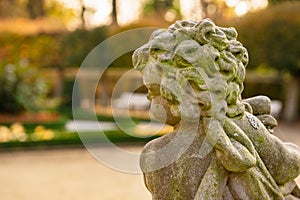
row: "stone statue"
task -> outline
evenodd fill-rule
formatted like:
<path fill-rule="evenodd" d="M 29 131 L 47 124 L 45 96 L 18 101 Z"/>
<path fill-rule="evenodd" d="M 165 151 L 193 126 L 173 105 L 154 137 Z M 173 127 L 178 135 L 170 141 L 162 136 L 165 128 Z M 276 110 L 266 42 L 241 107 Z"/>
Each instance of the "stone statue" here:
<path fill-rule="evenodd" d="M 300 199 L 300 191 L 294 180 L 300 174 L 300 150 L 296 145 L 283 142 L 273 135 L 273 129 L 277 124 L 276 120 L 270 115 L 271 103 L 268 97 L 260 96 L 242 100 L 241 96 L 245 74 L 245 68 L 248 62 L 248 53 L 241 43 L 237 41 L 237 31 L 233 28 L 225 28 L 216 26 L 209 18 L 201 21 L 178 21 L 167 29 L 161 29 L 153 32 L 148 43 L 136 50 L 133 56 L 134 67 L 142 73 L 145 86 L 148 88 L 148 97 L 151 102 L 151 114 L 158 120 L 174 126 L 174 132 L 161 137 L 150 142 L 144 147 L 140 161 L 146 185 L 154 200 L 209 200 L 222 199 L 226 200 L 295 199 Z"/>

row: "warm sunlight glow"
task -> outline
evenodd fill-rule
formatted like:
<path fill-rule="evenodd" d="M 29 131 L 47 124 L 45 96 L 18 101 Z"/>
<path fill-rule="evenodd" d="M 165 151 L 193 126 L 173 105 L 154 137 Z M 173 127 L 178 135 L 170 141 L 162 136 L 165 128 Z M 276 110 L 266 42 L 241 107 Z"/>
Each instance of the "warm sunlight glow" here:
<path fill-rule="evenodd" d="M 176 11 L 172 9 L 169 9 L 166 13 L 164 17 L 166 21 L 171 22 L 175 21 L 177 16 L 176 13 Z"/>
<path fill-rule="evenodd" d="M 76 9 L 78 9 L 80 6 L 80 1 L 66 0 L 58 0 L 58 2 L 60 2 L 65 6 L 69 8 Z"/>
<path fill-rule="evenodd" d="M 117 0 L 118 6 L 118 21 L 120 25 L 125 25 L 129 23 L 131 23 L 137 20 L 138 20 L 142 10 L 142 5 L 144 4 L 145 0 L 119 0 L 118 2 Z"/>
<path fill-rule="evenodd" d="M 91 27 L 102 25 L 106 25 L 110 23 L 111 19 L 110 20 L 110 15 L 112 8 L 111 1 L 109 0 L 96 0 L 98 1 L 92 0 L 84 0 L 85 4 L 86 8 L 87 6 L 87 11 L 85 15 L 86 22 L 87 27 L 93 28 Z"/>
<path fill-rule="evenodd" d="M 86 7 L 85 18 L 86 24 L 88 28 L 91 28 L 103 25 L 107 25 L 111 23 L 112 0 L 83 0 Z M 125 25 L 137 21 L 140 16 L 143 9 L 142 7 L 147 0 L 117 0 L 117 5 L 118 21 L 120 25 Z M 268 0 L 223 0 L 228 7 L 232 8 L 237 16 L 241 16 L 245 14 L 250 11 L 253 11 L 264 8 L 268 5 Z M 182 17 L 183 19 L 200 20 L 203 18 L 203 13 L 201 8 L 201 4 L 199 0 L 179 0 L 181 11 Z M 81 22 L 80 20 L 81 8 L 81 0 L 55 0 L 61 2 L 65 6 L 74 10 L 74 13 L 76 17 L 68 26 L 69 29 L 73 29 L 80 26 Z M 174 21 L 174 14 L 171 9 L 165 16 L 166 20 L 170 21 Z M 210 11 L 214 14 L 215 9 L 214 5 L 211 5 L 207 8 L 209 13 Z"/>
<path fill-rule="evenodd" d="M 265 8 L 268 4 L 268 0 L 247 0 L 249 1 L 241 0 L 226 0 L 226 5 L 231 8 L 234 8 L 234 10 L 237 16 L 241 16 L 245 14 L 250 11 L 253 11 Z"/>
<path fill-rule="evenodd" d="M 85 16 L 86 26 L 90 28 L 96 27 L 102 25 L 107 25 L 111 23 L 112 0 L 83 0 L 84 4 L 86 8 Z M 118 21 L 120 25 L 125 25 L 132 22 L 136 21 L 139 17 L 142 10 L 142 6 L 145 0 L 117 0 Z M 68 29 L 73 29 L 81 25 L 80 17 L 81 11 L 81 5 L 80 0 L 57 0 L 65 6 L 74 10 L 74 13 L 78 19 L 74 19 L 69 25 Z"/>
<path fill-rule="evenodd" d="M 249 11 L 250 7 L 248 3 L 246 2 L 239 2 L 235 8 L 235 11 L 238 16 L 241 16 L 245 14 Z"/>
<path fill-rule="evenodd" d="M 268 3 L 268 0 L 251 0 L 251 9 L 255 10 L 260 9 L 267 7 Z"/>
<path fill-rule="evenodd" d="M 201 5 L 199 0 L 190 0 L 188 1 L 184 0 L 180 0 L 181 13 L 183 17 L 183 19 L 197 20 L 201 20 L 203 18 L 203 14 L 201 9 Z"/>
<path fill-rule="evenodd" d="M 226 5 L 229 7 L 234 7 L 238 4 L 239 0 L 226 0 Z"/>
<path fill-rule="evenodd" d="M 69 8 L 73 10 L 74 14 L 76 17 L 76 19 L 74 19 L 67 24 L 67 28 L 70 30 L 73 30 L 80 26 L 81 23 L 79 18 L 80 14 L 80 10 L 81 4 L 80 6 L 80 1 L 64 0 L 56 0 L 59 2 L 64 6 L 67 8 Z"/>

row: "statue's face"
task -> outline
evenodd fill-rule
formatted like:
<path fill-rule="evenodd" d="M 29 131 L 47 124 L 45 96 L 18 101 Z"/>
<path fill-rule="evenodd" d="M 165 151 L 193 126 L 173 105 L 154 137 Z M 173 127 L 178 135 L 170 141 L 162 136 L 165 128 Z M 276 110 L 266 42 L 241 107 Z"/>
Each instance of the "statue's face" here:
<path fill-rule="evenodd" d="M 143 70 L 142 69 L 144 83 L 148 90 L 148 98 L 151 102 L 150 114 L 156 119 L 164 123 L 168 124 L 173 125 L 177 124 L 180 120 L 180 116 L 176 115 L 172 109 L 173 104 L 169 101 L 162 97 L 161 90 L 162 92 L 162 81 L 166 76 L 167 72 L 165 71 L 174 67 L 170 52 L 159 50 L 157 50 L 149 59 Z"/>
<path fill-rule="evenodd" d="M 248 61 L 248 57 L 247 50 L 236 40 L 237 32 L 232 28 L 224 28 L 218 27 L 208 19 L 198 22 L 179 22 L 165 30 L 157 30 L 152 34 L 148 43 L 136 50 L 133 59 L 135 68 L 142 72 L 144 83 L 149 91 L 148 97 L 152 102 L 152 114 L 161 121 L 174 123 L 178 118 L 190 120 L 195 118 L 200 113 L 196 110 L 200 108 L 202 116 L 211 116 L 217 113 L 231 117 L 239 116 L 243 109 L 240 100 L 240 96 L 243 89 L 243 83 L 245 76 L 245 67 Z M 158 109 L 160 104 L 162 109 Z M 165 114 L 161 111 L 165 109 Z"/>
<path fill-rule="evenodd" d="M 174 111 L 172 111 L 172 103 L 171 103 L 165 99 L 160 95 L 152 95 L 148 97 L 151 102 L 150 114 L 157 120 L 164 123 L 171 125 L 176 125 L 180 120 L 180 116 L 174 114 Z M 153 94 L 150 89 L 149 93 L 151 93 Z"/>
<path fill-rule="evenodd" d="M 208 89 L 214 84 L 214 88 L 219 88 L 218 95 L 222 95 L 221 99 L 225 99 L 225 87 L 220 80 L 216 81 L 212 80 L 212 76 L 217 73 L 218 68 L 215 59 L 219 55 L 217 50 L 209 46 L 201 46 L 196 42 L 192 40 L 184 41 L 178 45 L 173 53 L 159 48 L 154 48 L 150 50 L 150 54 L 148 62 L 142 70 L 144 83 L 148 89 L 148 98 L 151 102 L 151 114 L 158 120 L 173 125 L 179 122 L 179 121 L 183 116 L 187 119 L 195 119 L 199 117 L 201 113 L 200 109 L 206 112 L 206 116 L 211 103 L 210 95 Z"/>

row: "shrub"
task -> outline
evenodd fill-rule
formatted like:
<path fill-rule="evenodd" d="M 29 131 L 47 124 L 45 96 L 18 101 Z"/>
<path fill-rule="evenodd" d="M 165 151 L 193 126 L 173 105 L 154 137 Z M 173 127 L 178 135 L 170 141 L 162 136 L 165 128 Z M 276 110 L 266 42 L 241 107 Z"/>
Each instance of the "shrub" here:
<path fill-rule="evenodd" d="M 45 79 L 40 75 L 37 69 L 28 65 L 26 61 L 22 60 L 16 64 L 0 64 L 0 110 L 5 113 L 18 113 L 26 110 L 29 111 L 37 111 L 51 109 L 58 105 L 58 101 L 48 99 L 49 85 Z"/>
<path fill-rule="evenodd" d="M 89 30 L 79 29 L 75 31 L 66 33 L 62 35 L 60 46 L 60 48 L 61 64 L 66 67 L 79 67 L 84 60 L 88 53 L 107 37 L 107 31 L 105 27 L 101 27 L 95 29 Z"/>

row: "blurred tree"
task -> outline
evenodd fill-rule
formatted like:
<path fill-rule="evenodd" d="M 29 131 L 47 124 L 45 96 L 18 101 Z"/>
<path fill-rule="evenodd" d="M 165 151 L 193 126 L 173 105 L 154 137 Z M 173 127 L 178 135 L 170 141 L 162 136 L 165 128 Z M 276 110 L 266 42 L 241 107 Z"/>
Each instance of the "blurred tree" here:
<path fill-rule="evenodd" d="M 21 17 L 25 17 L 27 13 L 26 11 L 26 7 L 23 2 L 24 1 L 18 0 L 0 0 L 0 18 L 4 18 Z"/>
<path fill-rule="evenodd" d="M 79 67 L 89 52 L 107 37 L 107 32 L 105 27 L 89 30 L 88 30 L 79 29 L 73 32 L 57 33 L 44 33 L 32 35 L 24 35 L 8 33 L 4 33 L 0 34 L 0 65 L 4 66 L 17 63 L 24 61 L 30 63 L 30 68 L 55 68 L 58 76 L 53 86 L 55 97 L 62 97 L 63 91 L 64 70 L 69 67 Z"/>
<path fill-rule="evenodd" d="M 15 3 L 15 1 L 8 2 L 10 1 L 7 0 L 1 0 L 0 3 L 0 16 L 1 18 L 5 18 L 10 17 L 13 13 L 12 11 L 11 13 L 11 9 Z"/>
<path fill-rule="evenodd" d="M 283 3 L 277 4 L 259 12 L 252 14 L 250 14 L 241 19 L 236 26 L 240 35 L 240 39 L 248 49 L 251 58 L 250 60 L 249 67 L 255 67 L 265 65 L 277 69 L 282 74 L 285 72 L 289 73 L 292 78 L 288 87 L 284 109 L 284 119 L 288 121 L 292 121 L 296 119 L 298 112 L 298 103 L 300 87 L 300 58 L 299 54 L 300 50 L 300 11 L 299 13 L 300 6 L 300 2 L 287 2 Z"/>
<path fill-rule="evenodd" d="M 111 12 L 112 20 L 112 25 L 118 26 L 117 10 L 117 0 L 112 0 L 112 14 Z"/>
<path fill-rule="evenodd" d="M 90 13 L 94 13 L 95 11 L 95 9 L 91 7 L 86 6 L 86 4 L 84 0 L 79 0 L 80 6 L 80 15 L 81 25 L 81 29 L 86 29 L 88 24 L 87 25 L 86 15 Z"/>
<path fill-rule="evenodd" d="M 62 66 L 75 67 L 79 67 L 89 52 L 94 48 L 107 37 L 107 31 L 106 27 L 100 27 L 91 30 L 87 30 L 79 29 L 75 31 L 71 32 L 68 32 L 63 35 L 60 44 L 60 50 L 59 54 L 61 58 L 61 62 L 60 60 Z"/>
<path fill-rule="evenodd" d="M 80 67 L 81 64 L 90 51 L 106 38 L 106 28 L 97 28 L 92 30 L 78 29 L 72 32 L 67 32 L 63 34 L 42 34 L 37 37 L 31 37 L 29 41 L 27 39 L 27 44 L 32 48 L 26 49 L 27 54 L 29 54 L 30 62 L 36 66 L 47 68 L 55 68 L 57 71 L 57 76 L 54 93 L 56 97 L 63 97 L 63 90 L 64 70 L 69 67 Z M 87 40 L 83 38 L 88 38 Z"/>
<path fill-rule="evenodd" d="M 0 92 L 0 109 L 2 113 L 19 113 L 25 111 L 39 111 L 44 110 L 53 109 L 58 106 L 58 101 L 48 98 L 49 90 L 49 85 L 43 76 L 39 72 L 36 67 L 29 66 L 27 60 L 21 60 L 15 64 L 5 64 L 0 61 L 0 85 L 1 83 Z"/>
<path fill-rule="evenodd" d="M 77 17 L 73 9 L 71 8 L 66 7 L 63 3 L 56 0 L 50 0 L 52 1 L 47 1 L 46 8 L 45 6 L 46 17 L 49 18 L 53 19 L 60 22 L 66 26 L 73 20 L 77 18 Z"/>
<path fill-rule="evenodd" d="M 269 4 L 272 5 L 279 3 L 285 2 L 296 1 L 300 1 L 298 0 L 268 0 Z"/>
<path fill-rule="evenodd" d="M 107 27 L 100 27 L 91 30 L 79 29 L 75 31 L 71 32 L 65 33 L 62 38 L 60 51 L 61 59 L 61 66 L 68 67 L 80 67 L 83 62 L 90 52 L 107 37 Z M 94 61 L 88 60 L 94 63 L 92 67 L 103 67 L 103 63 L 99 63 L 98 57 L 93 57 L 92 60 Z M 103 82 L 101 86 L 104 88 L 107 87 L 107 82 Z M 98 52 L 100 55 L 106 52 Z M 64 69 L 65 68 L 61 68 L 62 73 Z"/>
<path fill-rule="evenodd" d="M 86 24 L 85 17 L 86 7 L 84 1 L 85 0 L 80 0 L 81 10 L 80 8 L 81 12 L 80 10 L 81 25 L 81 28 L 84 29 L 86 28 Z"/>
<path fill-rule="evenodd" d="M 40 17 L 44 17 L 46 13 L 45 12 L 45 0 L 28 0 L 27 5 L 28 12 L 31 19 L 35 19 Z"/>
<path fill-rule="evenodd" d="M 144 6 L 144 8 L 143 12 L 146 17 L 153 17 L 153 16 L 159 20 L 166 21 L 171 21 L 171 22 L 177 19 L 180 15 L 180 10 L 179 1 L 177 0 L 147 0 Z M 169 18 L 171 19 L 168 19 L 168 14 L 173 16 Z"/>
<path fill-rule="evenodd" d="M 200 0 L 201 9 L 202 9 L 204 19 L 205 18 L 210 18 L 214 20 L 219 20 L 226 16 L 230 9 L 226 4 L 224 0 Z"/>
<path fill-rule="evenodd" d="M 41 17 L 45 20 L 52 19 L 44 22 L 48 23 L 46 26 L 50 24 L 49 22 L 53 22 L 53 19 L 58 22 L 62 24 L 66 25 L 77 17 L 74 11 L 74 9 L 66 7 L 61 1 L 57 0 L 0 0 L 0 18 L 5 19 L 10 19 L 15 18 L 22 19 L 24 21 L 28 19 L 36 19 Z"/>

